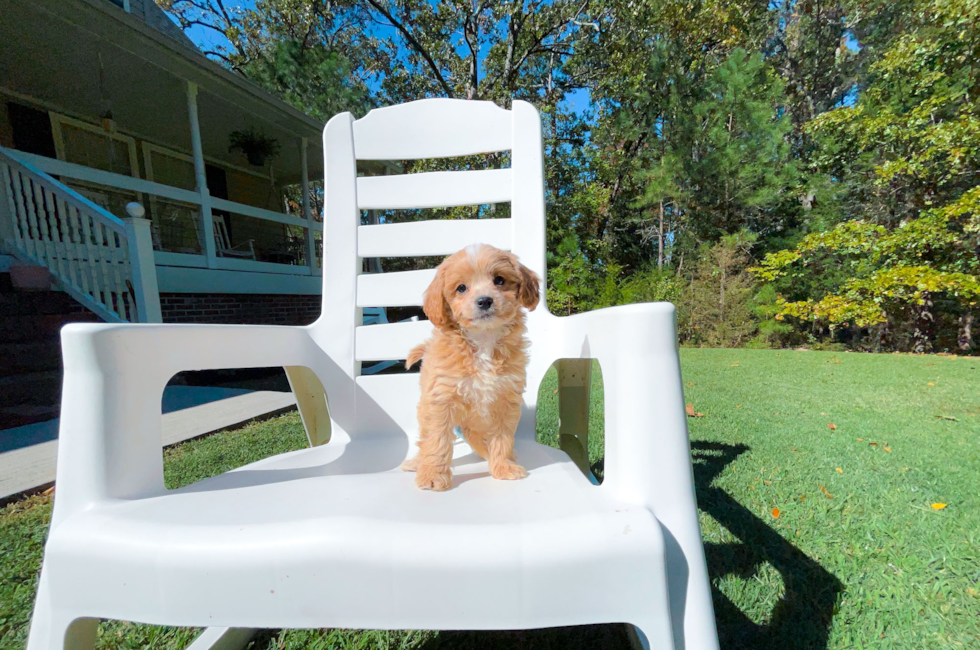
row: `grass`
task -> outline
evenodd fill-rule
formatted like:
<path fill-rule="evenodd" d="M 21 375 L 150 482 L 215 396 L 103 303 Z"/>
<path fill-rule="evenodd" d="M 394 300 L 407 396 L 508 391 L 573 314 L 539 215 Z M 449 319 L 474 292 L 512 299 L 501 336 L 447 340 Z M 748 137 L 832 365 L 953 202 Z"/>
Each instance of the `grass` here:
<path fill-rule="evenodd" d="M 980 525 L 980 358 L 808 352 L 686 349 L 682 353 L 686 397 L 704 417 L 689 418 L 699 505 L 723 648 L 980 648 Z M 453 648 L 625 648 L 622 626 L 592 626 L 557 630 L 493 633 L 268 631 L 252 643 L 253 650 L 284 650 L 288 648 Z M 50 497 L 37 496 L 6 507 L 0 515 L 0 648 L 23 648 L 50 509 Z M 305 443 L 297 415 L 293 414 L 178 446 L 164 452 L 168 486 L 181 485 Z M 107 622 L 100 627 L 99 648 L 184 648 L 196 631 Z M 556 445 L 556 401 L 553 372 L 540 390 L 539 439 Z M 601 474 L 602 432 L 601 376 L 593 380 L 590 455 L 595 471 Z"/>

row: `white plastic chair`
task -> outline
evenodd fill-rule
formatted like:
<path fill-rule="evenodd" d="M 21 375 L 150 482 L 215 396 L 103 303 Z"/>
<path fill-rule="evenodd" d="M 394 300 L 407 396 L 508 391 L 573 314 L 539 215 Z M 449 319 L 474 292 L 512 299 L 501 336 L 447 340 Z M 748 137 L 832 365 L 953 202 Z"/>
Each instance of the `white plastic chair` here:
<path fill-rule="evenodd" d="M 525 265 L 546 277 L 541 121 L 532 105 L 518 100 L 509 111 L 486 102 L 430 99 L 373 111 L 359 121 L 346 113 L 334 117 L 324 130 L 326 213 L 324 227 L 323 316 L 308 327 L 205 325 L 70 325 L 62 331 L 65 373 L 55 504 L 28 646 L 32 650 L 90 646 L 98 617 L 168 625 L 268 628 L 519 629 L 611 622 L 638 625 L 651 647 L 713 650 L 717 641 L 696 508 L 672 305 L 639 304 L 561 318 L 549 314 L 544 304 L 528 316 L 531 360 L 516 453 L 530 475 L 521 481 L 493 481 L 483 461 L 458 444 L 452 491 L 420 491 L 398 465 L 415 450 L 418 375 L 359 376 L 361 361 L 400 359 L 431 332 L 427 321 L 361 326 L 362 307 L 418 305 L 433 271 L 359 275 L 362 258 L 448 254 L 477 241 L 516 251 Z M 165 490 L 161 454 L 160 399 L 167 380 L 180 370 L 288 366 L 310 440 L 322 445 L 269 458 L 178 490 Z M 601 363 L 605 388 L 605 483 L 594 487 L 564 453 L 534 442 L 535 402 L 541 380 L 555 359 L 592 357 Z M 409 159 L 467 155 L 512 150 L 511 169 L 356 178 L 355 159 Z M 511 200 L 512 218 L 359 226 L 359 210 L 479 204 Z M 326 423 L 321 382 L 330 405 Z"/>

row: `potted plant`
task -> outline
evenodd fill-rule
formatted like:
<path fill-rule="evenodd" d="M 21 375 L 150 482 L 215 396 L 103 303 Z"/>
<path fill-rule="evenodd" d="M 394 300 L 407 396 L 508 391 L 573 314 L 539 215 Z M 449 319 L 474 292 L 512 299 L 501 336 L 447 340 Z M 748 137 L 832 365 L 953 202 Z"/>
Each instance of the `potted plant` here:
<path fill-rule="evenodd" d="M 229 134 L 229 151 L 240 151 L 245 155 L 249 163 L 254 166 L 264 166 L 266 159 L 277 156 L 281 148 L 279 141 L 266 135 L 254 127 L 249 127 L 240 131 L 236 130 Z"/>

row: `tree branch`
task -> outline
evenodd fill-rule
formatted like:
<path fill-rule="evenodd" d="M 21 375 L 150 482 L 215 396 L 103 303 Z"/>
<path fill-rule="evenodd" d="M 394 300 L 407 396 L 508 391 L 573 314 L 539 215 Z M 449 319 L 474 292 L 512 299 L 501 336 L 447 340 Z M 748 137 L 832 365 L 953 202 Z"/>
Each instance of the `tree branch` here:
<path fill-rule="evenodd" d="M 394 27 L 402 34 L 412 47 L 425 61 L 448 97 L 454 97 L 454 93 L 444 78 L 441 72 L 433 59 L 426 49 L 420 44 L 403 24 L 394 17 L 381 3 L 376 0 L 366 0 L 367 3 L 373 7 L 379 12 L 389 21 L 390 25 Z"/>

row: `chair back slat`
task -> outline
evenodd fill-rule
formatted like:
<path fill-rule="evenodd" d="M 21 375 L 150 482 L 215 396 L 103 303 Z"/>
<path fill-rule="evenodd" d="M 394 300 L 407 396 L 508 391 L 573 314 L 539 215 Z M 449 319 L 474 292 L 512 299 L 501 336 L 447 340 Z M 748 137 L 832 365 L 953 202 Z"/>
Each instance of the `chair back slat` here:
<path fill-rule="evenodd" d="M 357 307 L 386 307 L 421 306 L 423 293 L 435 276 L 435 269 L 411 271 L 367 274 L 358 276 L 357 285 Z"/>
<path fill-rule="evenodd" d="M 485 243 L 504 250 L 510 250 L 512 246 L 512 224 L 510 219 L 471 219 L 467 220 L 436 220 L 391 224 L 359 226 L 357 234 L 357 253 L 361 258 L 382 257 L 399 257 L 448 255 L 474 243 Z"/>
<path fill-rule="evenodd" d="M 464 101 L 440 98 L 434 98 L 373 110 L 353 124 L 356 156 L 358 160 L 399 160 L 455 157 L 510 150 L 513 144 L 511 112 L 487 101 Z"/>
<path fill-rule="evenodd" d="M 431 322 L 422 320 L 387 324 L 361 326 L 356 328 L 355 337 L 355 358 L 360 361 L 375 361 L 405 359 L 410 349 L 421 343 L 431 335 L 432 327 Z"/>
<path fill-rule="evenodd" d="M 370 176 L 357 178 L 357 198 L 360 210 L 375 210 L 433 208 L 479 205 L 510 202 L 512 192 L 512 178 L 510 169 L 496 169 L 473 171 L 447 171 L 385 176 Z"/>

